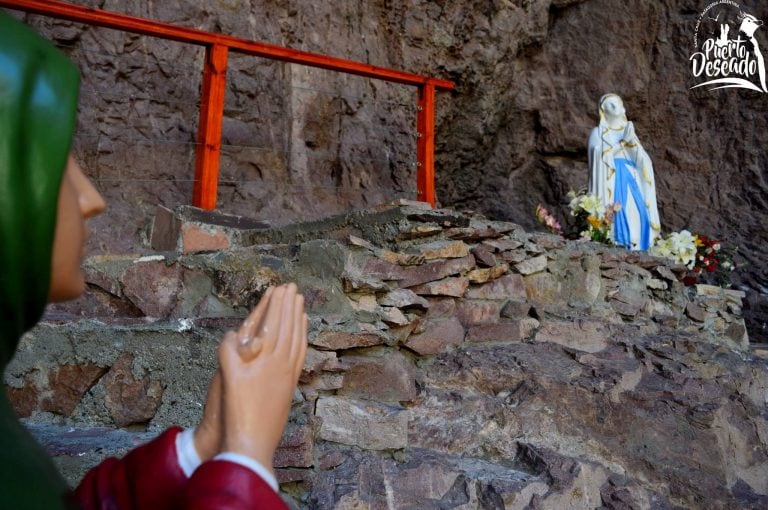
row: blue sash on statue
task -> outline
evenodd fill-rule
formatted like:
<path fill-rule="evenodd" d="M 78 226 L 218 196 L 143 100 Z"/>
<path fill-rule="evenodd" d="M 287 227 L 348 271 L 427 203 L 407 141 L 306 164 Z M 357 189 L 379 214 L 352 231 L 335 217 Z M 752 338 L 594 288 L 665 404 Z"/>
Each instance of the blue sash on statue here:
<path fill-rule="evenodd" d="M 615 194 L 615 201 L 622 205 L 622 209 L 614 215 L 614 244 L 632 248 L 631 236 L 626 213 L 627 193 L 631 193 L 639 213 L 640 223 L 640 245 L 636 248 L 647 251 L 650 247 L 650 220 L 643 196 L 636 181 L 628 167 L 636 167 L 635 163 L 630 160 L 617 157 L 614 161 L 616 168 L 616 173 L 614 190 Z"/>

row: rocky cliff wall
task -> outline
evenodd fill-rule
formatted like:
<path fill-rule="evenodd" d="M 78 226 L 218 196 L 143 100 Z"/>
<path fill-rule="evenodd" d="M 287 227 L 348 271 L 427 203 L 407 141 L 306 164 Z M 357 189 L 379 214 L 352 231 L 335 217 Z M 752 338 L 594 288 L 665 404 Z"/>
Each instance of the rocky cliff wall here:
<path fill-rule="evenodd" d="M 746 90 L 693 91 L 689 60 L 696 19 L 709 2 L 682 0 L 615 2 L 607 0 L 514 0 L 314 2 L 231 0 L 203 4 L 187 0 L 167 2 L 83 0 L 78 3 L 451 79 L 458 85 L 456 93 L 441 94 L 438 102 L 437 195 L 443 204 L 469 208 L 531 227 L 535 203 L 563 204 L 566 191 L 587 185 L 585 140 L 596 121 L 597 99 L 610 90 L 623 96 L 639 136 L 655 163 L 662 222 L 666 229 L 700 231 L 742 248 L 748 267 L 739 277 L 751 291 L 746 302 L 754 339 L 765 340 L 767 278 L 764 250 L 766 243 L 766 95 Z M 414 194 L 414 93 L 404 88 L 255 59 L 234 58 L 230 67 L 220 201 L 223 210 L 280 222 L 317 217 Z M 112 252 L 141 251 L 143 231 L 157 203 L 175 208 L 190 197 L 201 49 L 32 17 L 29 21 L 66 48 L 82 67 L 86 80 L 77 150 L 111 202 L 112 210 L 99 221 L 93 244 Z M 768 14 L 762 1 L 739 1 L 745 11 L 764 19 Z"/>
<path fill-rule="evenodd" d="M 549 235 L 526 233 L 519 225 L 441 210 L 391 206 L 276 230 L 238 218 L 206 215 L 191 209 L 161 212 L 152 239 L 172 248 L 148 257 L 92 257 L 86 263 L 89 292 L 78 301 L 50 308 L 44 321 L 24 338 L 4 381 L 19 414 L 50 451 L 71 483 L 103 457 L 121 452 L 172 424 L 191 425 L 199 420 L 207 384 L 215 368 L 215 347 L 224 330 L 235 327 L 269 284 L 296 280 L 307 299 L 310 320 L 310 347 L 287 429 L 275 460 L 283 496 L 296 508 L 324 509 L 379 508 L 457 509 L 674 508 L 760 509 L 768 504 L 768 352 L 749 346 L 741 313 L 742 293 L 705 286 L 686 288 L 678 280 L 682 268 L 658 259 Z"/>

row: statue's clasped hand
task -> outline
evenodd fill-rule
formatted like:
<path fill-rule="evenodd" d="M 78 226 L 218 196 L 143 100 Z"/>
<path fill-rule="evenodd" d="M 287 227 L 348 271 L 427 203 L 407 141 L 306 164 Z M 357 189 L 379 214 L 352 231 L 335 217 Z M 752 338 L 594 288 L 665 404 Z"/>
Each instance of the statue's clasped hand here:
<path fill-rule="evenodd" d="M 240 453 L 254 458 L 267 468 L 271 467 L 273 454 L 278 444 L 287 420 L 291 402 L 306 355 L 308 318 L 304 310 L 304 299 L 294 283 L 268 289 L 257 306 L 236 332 L 231 331 L 226 334 L 219 347 L 220 366 L 211 383 L 202 421 L 195 431 L 195 445 L 202 460 L 208 460 L 221 451 Z"/>

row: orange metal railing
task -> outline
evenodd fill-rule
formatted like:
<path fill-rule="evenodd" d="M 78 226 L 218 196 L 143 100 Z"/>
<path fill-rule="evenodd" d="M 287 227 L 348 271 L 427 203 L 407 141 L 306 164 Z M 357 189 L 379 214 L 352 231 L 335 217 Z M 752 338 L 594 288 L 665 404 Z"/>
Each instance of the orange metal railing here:
<path fill-rule="evenodd" d="M 219 165 L 228 55 L 229 51 L 373 78 L 418 87 L 417 140 L 417 199 L 435 205 L 434 172 L 434 156 L 435 96 L 436 90 L 451 90 L 455 87 L 452 82 L 309 52 L 163 23 L 148 19 L 80 6 L 55 0 L 0 0 L 0 6 L 63 19 L 202 46 L 206 48 L 202 84 L 195 165 L 195 180 L 193 194 L 193 205 L 206 209 L 216 208 Z"/>

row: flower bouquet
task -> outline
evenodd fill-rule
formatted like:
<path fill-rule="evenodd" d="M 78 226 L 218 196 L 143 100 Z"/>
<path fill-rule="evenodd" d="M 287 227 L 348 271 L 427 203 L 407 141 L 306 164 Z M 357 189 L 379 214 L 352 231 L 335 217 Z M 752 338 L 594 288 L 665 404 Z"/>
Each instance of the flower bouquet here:
<path fill-rule="evenodd" d="M 571 199 L 569 207 L 574 218 L 579 237 L 606 244 L 612 244 L 612 230 L 615 213 L 622 209 L 618 202 L 605 207 L 600 198 L 583 190 L 577 194 L 573 190 L 566 195 Z"/>
<path fill-rule="evenodd" d="M 648 252 L 652 255 L 670 258 L 681 264 L 686 265 L 689 271 L 683 278 L 683 283 L 688 286 L 703 282 L 726 287 L 730 285 L 730 274 L 736 267 L 733 257 L 735 250 L 724 250 L 721 243 L 705 235 L 699 234 L 694 235 L 686 230 L 669 234 L 666 238 L 659 239 Z"/>

